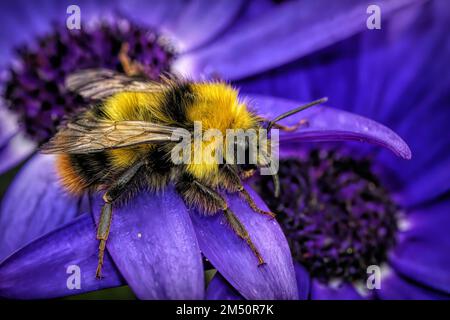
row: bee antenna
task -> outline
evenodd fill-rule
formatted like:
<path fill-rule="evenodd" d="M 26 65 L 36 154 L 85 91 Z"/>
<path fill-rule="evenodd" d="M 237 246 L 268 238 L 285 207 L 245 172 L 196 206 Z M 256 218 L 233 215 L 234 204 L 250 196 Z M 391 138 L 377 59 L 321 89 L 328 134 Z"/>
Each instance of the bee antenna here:
<path fill-rule="evenodd" d="M 328 101 L 328 97 L 323 97 L 323 98 L 316 100 L 292 110 L 286 112 L 278 116 L 274 119 L 270 121 L 267 127 L 267 130 L 270 131 L 274 124 L 279 121 L 290 116 L 307 109 L 313 106 L 324 103 Z"/>

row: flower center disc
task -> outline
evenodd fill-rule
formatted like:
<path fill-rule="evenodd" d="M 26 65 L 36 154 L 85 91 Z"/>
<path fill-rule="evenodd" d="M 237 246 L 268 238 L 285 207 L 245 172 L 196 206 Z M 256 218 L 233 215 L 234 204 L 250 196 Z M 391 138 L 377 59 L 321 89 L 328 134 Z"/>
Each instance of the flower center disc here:
<path fill-rule="evenodd" d="M 4 86 L 3 96 L 8 107 L 18 115 L 24 129 L 32 139 L 40 143 L 44 142 L 52 136 L 63 119 L 75 113 L 83 107 L 87 107 L 89 103 L 80 96 L 65 90 L 64 83 L 66 76 L 78 70 L 93 68 L 104 68 L 124 72 L 119 59 L 119 53 L 123 44 L 127 43 L 129 47 L 128 55 L 131 60 L 137 62 L 143 66 L 144 72 L 149 79 L 158 80 L 161 73 L 169 72 L 172 63 L 175 58 L 175 53 L 171 45 L 154 30 L 150 29 L 144 29 L 125 20 L 119 19 L 113 23 L 102 22 L 90 27 L 84 27 L 79 30 L 70 30 L 63 26 L 55 26 L 52 32 L 35 40 L 34 45 L 25 46 L 17 50 L 17 62 L 9 68 L 9 75 Z"/>
<path fill-rule="evenodd" d="M 367 267 L 371 265 L 379 265 L 387 259 L 387 252 L 395 243 L 398 208 L 371 170 L 371 163 L 367 160 L 355 160 L 349 157 L 345 157 L 334 151 L 314 150 L 305 159 L 297 158 L 281 160 L 279 173 L 281 188 L 280 198 L 274 198 L 272 180 L 270 176 L 259 176 L 254 183 L 255 188 L 266 202 L 271 210 L 278 214 L 277 218 L 284 231 L 295 259 L 310 271 L 312 276 L 324 282 L 336 279 L 347 281 L 361 280 L 367 278 Z"/>

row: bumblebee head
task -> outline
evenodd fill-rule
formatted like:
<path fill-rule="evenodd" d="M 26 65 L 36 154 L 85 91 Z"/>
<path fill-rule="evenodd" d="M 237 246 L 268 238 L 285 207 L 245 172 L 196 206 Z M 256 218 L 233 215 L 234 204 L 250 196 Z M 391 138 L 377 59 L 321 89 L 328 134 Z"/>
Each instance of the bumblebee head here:
<path fill-rule="evenodd" d="M 325 102 L 326 98 L 320 99 L 282 114 L 272 120 L 263 122 L 261 117 L 250 111 L 245 100 L 239 99 L 237 90 L 223 82 L 192 83 L 192 89 L 194 97 L 193 102 L 186 111 L 187 120 L 194 124 L 194 136 L 198 126 L 203 134 L 201 142 L 191 144 L 191 152 L 193 156 L 189 159 L 195 159 L 186 166 L 189 172 L 198 179 L 207 179 L 212 176 L 216 176 L 222 163 L 236 165 L 243 176 L 247 175 L 259 169 L 261 173 L 269 167 L 275 182 L 276 195 L 278 192 L 276 171 L 272 170 L 274 165 L 273 147 L 278 145 L 278 141 L 274 141 L 275 132 L 271 132 L 276 126 L 277 122 L 314 105 Z M 278 169 L 278 160 L 275 167 Z"/>
<path fill-rule="evenodd" d="M 256 168 L 260 168 L 262 173 L 264 167 L 264 171 L 272 176 L 274 185 L 274 196 L 278 198 L 280 189 L 278 174 L 278 148 L 273 148 L 274 145 L 278 145 L 278 131 L 276 137 L 277 137 L 276 141 L 274 141 L 269 138 L 267 140 L 266 145 L 260 144 L 259 149 L 263 148 L 263 151 L 258 153 L 259 157 L 256 165 L 247 164 L 247 163 L 240 167 L 244 170 L 255 170 Z M 293 115 L 313 106 L 326 102 L 329 98 L 325 97 L 288 111 L 267 122 L 267 126 L 265 128 L 267 136 L 272 137 L 272 130 L 277 124 L 277 122 L 282 120 Z M 245 148 L 249 148 L 245 152 L 251 154 L 250 146 L 245 144 Z M 274 159 L 276 159 L 276 164 L 274 164 Z M 270 146 L 270 153 L 269 150 L 268 146 Z M 274 155 L 274 150 L 277 152 Z"/>

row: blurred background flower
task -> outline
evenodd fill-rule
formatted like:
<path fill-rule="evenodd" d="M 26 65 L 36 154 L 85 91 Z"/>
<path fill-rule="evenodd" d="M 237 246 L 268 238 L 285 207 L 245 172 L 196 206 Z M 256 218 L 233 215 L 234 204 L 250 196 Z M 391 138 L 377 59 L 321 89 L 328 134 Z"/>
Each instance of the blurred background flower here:
<path fill-rule="evenodd" d="M 436 125 L 427 130 L 429 123 L 447 120 L 428 110 L 438 106 L 445 116 L 446 75 L 437 76 L 448 56 L 448 43 L 442 23 L 448 20 L 442 12 L 443 1 L 379 1 L 383 19 L 382 30 L 368 30 L 365 25 L 368 2 L 362 1 L 276 1 L 234 1 L 130 1 L 125 3 L 79 1 L 82 15 L 82 30 L 68 31 L 65 26 L 67 2 L 41 2 L 38 8 L 28 2 L 16 2 L 1 9 L 5 18 L 0 55 L 3 77 L 4 106 L 0 108 L 0 170 L 5 171 L 32 154 L 38 144 L 46 140 L 67 116 L 77 111 L 83 104 L 79 97 L 66 93 L 62 85 L 65 75 L 79 68 L 102 66 L 122 71 L 117 58 L 121 43 L 130 42 L 130 57 L 152 67 L 146 70 L 152 78 L 162 71 L 177 71 L 197 79 L 221 78 L 233 81 L 244 93 L 269 95 L 273 97 L 252 96 L 256 107 L 267 115 L 281 113 L 284 108 L 322 96 L 330 96 L 330 105 L 370 116 L 399 130 L 413 144 L 414 164 L 395 161 L 392 155 L 359 146 L 349 154 L 350 145 L 312 150 L 290 140 L 284 149 L 283 187 L 302 195 L 306 188 L 291 179 L 302 175 L 308 182 L 308 190 L 314 193 L 294 204 L 291 192 L 284 201 L 293 205 L 271 208 L 280 211 L 280 220 L 294 255 L 299 286 L 295 283 L 291 257 L 269 267 L 267 272 L 254 271 L 249 262 L 253 257 L 237 245 L 233 235 L 221 226 L 219 220 L 210 222 L 212 227 L 197 228 L 208 223 L 188 216 L 187 212 L 174 215 L 171 209 L 160 210 L 160 218 L 184 227 L 185 236 L 164 237 L 164 251 L 146 242 L 133 250 L 122 250 L 119 237 L 112 236 L 105 268 L 106 280 L 97 283 L 89 274 L 97 259 L 92 215 L 79 215 L 92 210 L 88 199 L 74 199 L 64 194 L 55 178 L 52 158 L 36 156 L 22 169 L 3 200 L 0 210 L 0 260 L 26 244 L 3 265 L 3 294 L 12 297 L 43 297 L 67 295 L 66 274 L 55 267 L 55 262 L 66 265 L 74 262 L 83 268 L 84 292 L 128 283 L 140 298 L 200 298 L 203 294 L 203 270 L 196 255 L 199 247 L 221 274 L 214 278 L 209 288 L 209 297 L 231 290 L 222 276 L 247 298 L 323 298 L 360 297 L 349 284 L 361 278 L 361 270 L 368 262 L 383 263 L 393 248 L 405 248 L 398 264 L 406 267 L 394 271 L 403 277 L 391 277 L 392 288 L 385 297 L 400 297 L 408 283 L 404 276 L 420 281 L 414 272 L 420 269 L 424 278 L 418 287 L 442 291 L 449 274 L 440 271 L 444 248 L 437 246 L 425 229 L 436 223 L 425 218 L 408 238 L 407 230 L 400 230 L 402 220 L 411 227 L 414 208 L 445 193 L 448 186 L 444 174 L 446 140 Z M 298 115 L 310 121 L 309 127 L 288 139 L 359 139 L 387 146 L 405 158 L 409 155 L 402 142 L 378 125 L 342 112 L 322 111 L 316 118 L 313 113 Z M 275 243 L 258 242 L 271 254 L 285 256 L 286 240 L 277 227 L 255 215 L 249 215 L 245 224 L 265 226 Z M 117 234 L 124 234 L 131 245 L 138 243 L 133 237 L 150 227 L 142 209 L 135 221 L 125 220 L 118 224 Z M 433 247 L 433 265 L 410 262 L 408 240 L 418 238 L 425 248 Z M 358 223 L 375 224 L 386 231 L 382 242 L 369 229 L 367 235 L 352 235 L 346 222 L 350 216 Z M 348 176 L 350 190 L 344 194 L 357 209 L 342 208 L 341 192 L 324 188 L 323 184 L 346 183 Z M 164 198 L 141 197 L 136 201 L 155 209 L 174 201 L 170 193 Z M 329 255 L 329 235 L 318 232 L 340 228 L 339 238 L 331 233 L 332 249 L 345 249 L 347 257 Z M 261 180 L 259 190 L 268 203 L 275 203 L 264 191 L 272 188 L 269 182 Z M 366 201 L 372 205 L 369 217 L 359 220 Z M 336 216 L 310 204 L 316 200 L 334 211 Z M 415 130 L 418 122 L 426 134 L 419 139 Z M 219 230 L 223 236 L 215 244 L 211 233 Z M 172 248 L 187 248 L 182 260 Z M 421 152 L 431 141 L 436 143 L 431 152 Z M 446 44 L 436 56 L 438 40 Z M 358 255 L 369 252 L 370 258 L 360 261 Z M 402 61 L 413 49 L 417 51 L 408 61 Z M 33 292 L 27 289 L 31 280 L 36 284 Z M 339 131 L 339 126 L 348 123 L 348 131 Z M 436 158 L 444 160 L 433 163 L 434 171 L 427 170 Z M 432 68 L 428 68 L 430 55 L 435 59 Z M 272 97 L 290 98 L 295 101 L 286 102 Z M 148 259 L 135 259 L 137 251 Z M 34 274 L 35 266 L 47 272 Z M 369 187 L 368 200 L 361 195 Z M 217 250 L 231 244 L 232 250 Z M 448 244 L 444 235 L 438 241 Z M 29 265 L 29 272 L 18 272 Z M 163 233 L 166 229 L 147 229 Z M 423 219 L 422 210 L 415 221 Z M 280 278 L 279 267 L 286 273 Z M 441 279 L 441 288 L 434 284 Z M 435 219 L 446 219 L 444 214 Z"/>
<path fill-rule="evenodd" d="M 285 192 L 280 199 L 269 199 L 273 186 L 267 179 L 257 179 L 253 184 L 273 212 L 279 212 L 279 221 L 288 239 L 296 265 L 297 276 L 304 282 L 305 277 L 309 277 L 309 285 L 299 284 L 299 292 L 304 298 L 321 299 L 448 299 L 450 295 L 450 280 L 448 252 L 450 248 L 450 238 L 447 228 L 450 222 L 449 175 L 450 141 L 444 125 L 450 120 L 450 85 L 447 61 L 450 57 L 449 10 L 447 1 L 430 1 L 421 3 L 397 14 L 383 24 L 382 30 L 374 32 L 366 31 L 277 69 L 237 82 L 246 91 L 293 99 L 308 99 L 326 93 L 334 106 L 362 114 L 387 124 L 407 141 L 412 150 L 412 161 L 400 162 L 381 149 L 355 147 L 349 144 L 314 148 L 293 143 L 289 146 L 285 144 L 283 159 L 280 164 L 280 176 Z M 208 290 L 208 299 L 240 299 L 238 295 L 219 274 L 213 279 Z M 380 290 L 368 290 L 366 283 L 369 275 L 366 268 L 371 265 L 379 266 L 381 270 Z M 289 105 L 289 100 L 273 100 L 274 106 Z"/>

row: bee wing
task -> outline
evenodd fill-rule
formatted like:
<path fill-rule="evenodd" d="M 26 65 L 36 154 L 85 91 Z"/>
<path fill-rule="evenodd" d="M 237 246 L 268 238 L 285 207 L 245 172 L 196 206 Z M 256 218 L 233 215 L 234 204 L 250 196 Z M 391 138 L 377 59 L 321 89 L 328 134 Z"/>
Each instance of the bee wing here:
<path fill-rule="evenodd" d="M 77 93 L 86 98 L 100 100 L 119 92 L 127 91 L 142 92 L 157 92 L 163 90 L 165 86 L 164 83 L 155 82 L 136 77 L 129 77 L 107 69 L 86 69 L 72 74 L 67 77 L 65 84 L 68 89 Z"/>
<path fill-rule="evenodd" d="M 183 134 L 176 127 L 172 127 L 141 121 L 112 121 L 102 120 L 98 121 L 83 119 L 69 124 L 58 132 L 49 142 L 42 146 L 41 152 L 45 154 L 53 154 L 64 153 L 81 154 L 99 152 L 105 150 L 122 148 L 145 144 L 159 144 L 179 140 Z"/>

